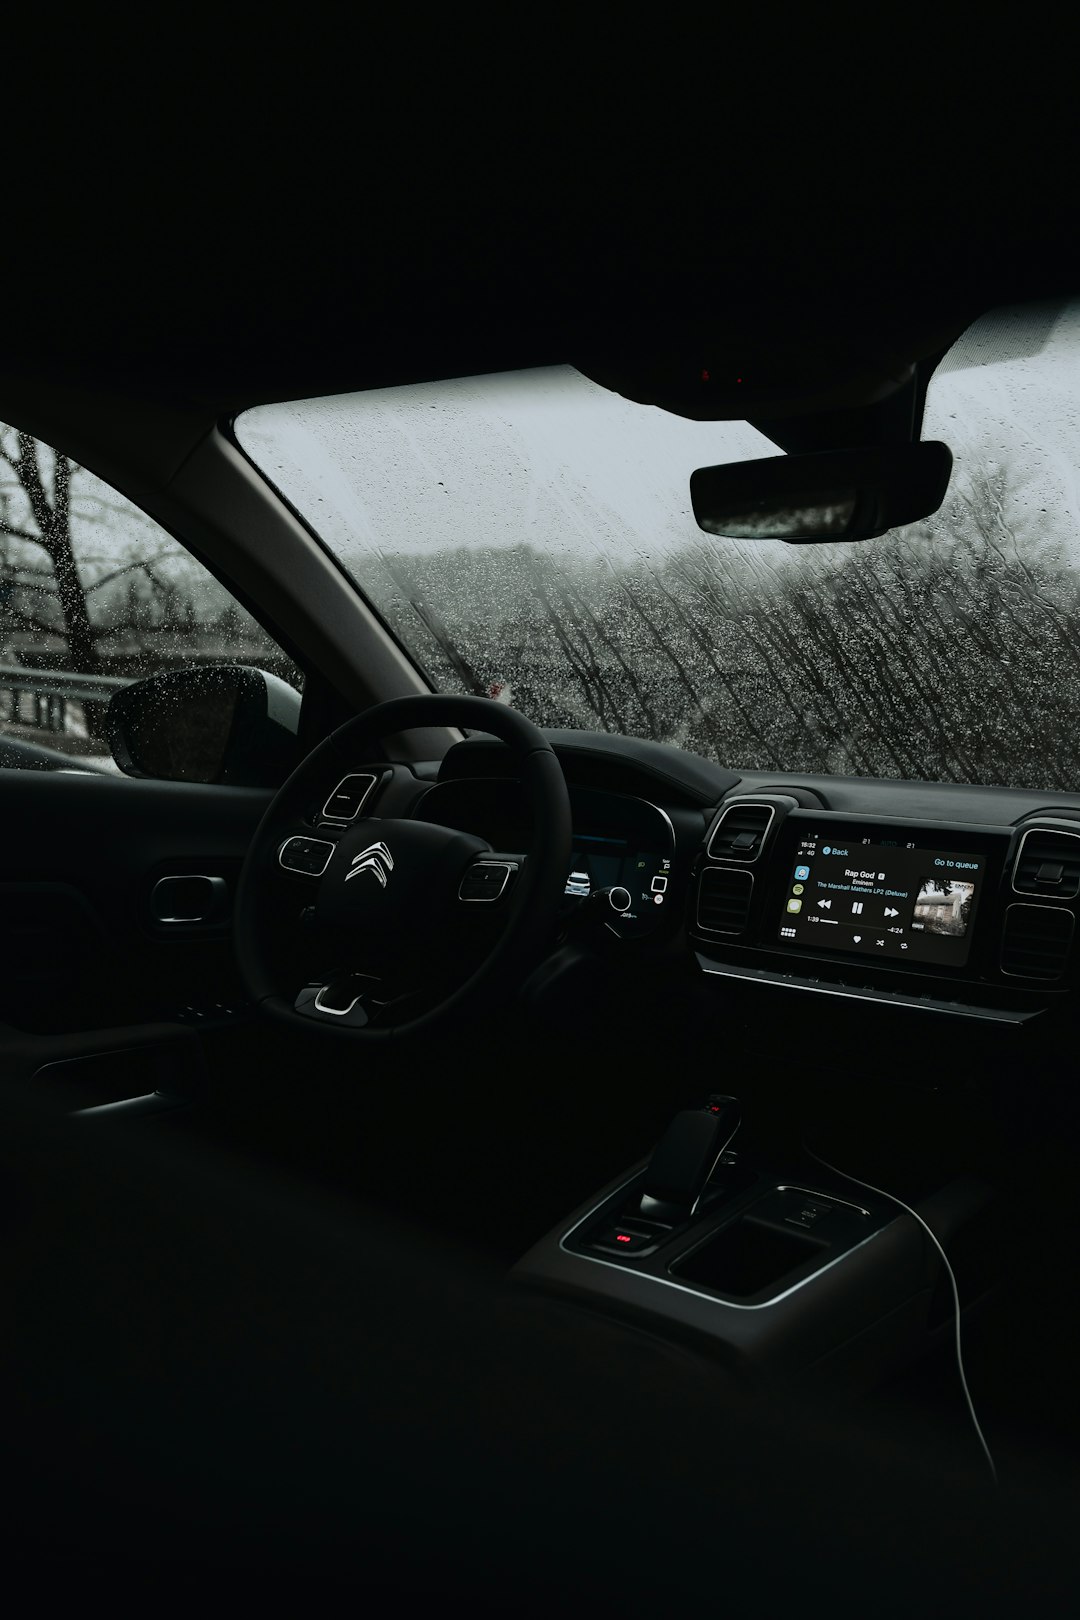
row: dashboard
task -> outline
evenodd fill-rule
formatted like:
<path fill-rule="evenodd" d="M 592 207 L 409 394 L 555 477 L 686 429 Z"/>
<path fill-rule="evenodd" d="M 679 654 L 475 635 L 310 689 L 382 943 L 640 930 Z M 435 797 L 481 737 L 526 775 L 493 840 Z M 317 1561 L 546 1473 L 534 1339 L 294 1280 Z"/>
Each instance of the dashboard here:
<path fill-rule="evenodd" d="M 816 988 L 1017 1021 L 1075 987 L 1075 930 L 1080 909 L 1080 810 L 1068 804 L 1023 811 L 1008 823 L 902 818 L 893 807 L 904 798 L 886 783 L 859 783 L 861 799 L 873 785 L 884 814 L 851 815 L 809 805 L 792 793 L 731 794 L 720 806 L 696 866 L 691 933 L 703 971 L 810 985 Z M 1005 795 L 995 789 L 981 804 L 996 807 Z M 980 789 L 971 789 L 968 803 L 978 806 Z M 830 791 L 842 798 L 843 782 L 833 782 Z"/>
<path fill-rule="evenodd" d="M 566 775 L 573 813 L 572 857 L 564 890 L 564 917 L 599 899 L 605 937 L 628 964 L 680 958 L 703 980 L 742 981 L 1020 1024 L 1070 995 L 1077 986 L 1076 934 L 1080 908 L 1080 796 L 998 788 L 805 775 L 786 778 L 734 771 L 663 745 L 598 733 L 548 733 Z M 424 783 L 413 781 L 409 809 L 378 805 L 376 814 L 405 813 L 484 836 L 496 852 L 519 853 L 529 845 L 529 821 L 505 748 L 485 738 L 471 738 L 453 747 Z"/>
<path fill-rule="evenodd" d="M 564 915 L 570 917 L 580 904 L 605 891 L 612 898 L 602 913 L 609 931 L 622 939 L 642 939 L 667 921 L 674 895 L 669 893 L 676 857 L 676 831 L 669 812 L 633 794 L 614 793 L 569 782 L 572 814 L 572 858 L 564 889 Z M 426 793 L 417 812 L 425 819 L 485 836 L 497 852 L 517 853 L 525 847 L 531 837 L 527 813 L 515 781 L 462 779 L 440 782 Z"/>

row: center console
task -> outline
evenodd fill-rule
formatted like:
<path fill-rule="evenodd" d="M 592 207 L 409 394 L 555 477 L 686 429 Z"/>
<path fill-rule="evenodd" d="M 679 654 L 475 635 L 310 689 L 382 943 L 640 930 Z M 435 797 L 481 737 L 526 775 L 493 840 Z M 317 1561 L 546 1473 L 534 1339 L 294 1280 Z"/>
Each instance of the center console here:
<path fill-rule="evenodd" d="M 709 1114 L 734 1099 L 711 1097 L 700 1108 L 678 1114 L 652 1156 L 597 1194 L 525 1255 L 510 1275 L 516 1285 L 560 1294 L 590 1308 L 629 1317 L 663 1335 L 692 1341 L 753 1390 L 808 1387 L 822 1391 L 868 1388 L 941 1337 L 949 1318 L 935 1307 L 941 1264 L 922 1227 L 897 1205 L 807 1160 L 787 1172 L 738 1150 L 736 1136 L 708 1163 Z M 990 1190 L 972 1179 L 942 1188 L 918 1210 L 945 1244 L 983 1208 Z"/>
<path fill-rule="evenodd" d="M 1015 824 L 934 820 L 926 806 L 949 796 L 896 793 L 894 803 L 918 806 L 919 816 L 854 813 L 860 796 L 832 810 L 797 783 L 788 791 L 770 786 L 729 795 L 713 812 L 686 864 L 686 937 L 696 968 L 677 1016 L 669 1012 L 671 1091 L 681 1097 L 691 1076 L 740 1075 L 754 1117 L 715 1153 L 706 1113 L 733 1100 L 715 1097 L 678 1116 L 654 1152 L 585 1202 L 519 1260 L 512 1279 L 698 1346 L 756 1390 L 870 1388 L 947 1337 L 954 1319 L 951 1289 L 933 1240 L 903 1205 L 839 1174 L 841 1168 L 900 1195 L 956 1259 L 963 1306 L 985 1296 L 1001 1277 L 1009 1248 L 1009 1188 L 1021 1102 L 1071 1064 L 1080 890 L 1080 815 L 1018 804 Z M 836 1141 L 836 1172 L 801 1147 Z M 891 802 L 874 789 L 861 794 L 866 805 Z M 959 800 L 1001 809 L 1001 800 Z"/>

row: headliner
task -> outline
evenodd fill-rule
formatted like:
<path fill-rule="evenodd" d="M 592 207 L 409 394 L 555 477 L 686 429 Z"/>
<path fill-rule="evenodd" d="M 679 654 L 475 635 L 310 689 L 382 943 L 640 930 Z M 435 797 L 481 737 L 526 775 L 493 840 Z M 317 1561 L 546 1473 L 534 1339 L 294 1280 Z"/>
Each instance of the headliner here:
<path fill-rule="evenodd" d="M 218 417 L 262 401 L 565 361 L 628 372 L 658 353 L 697 354 L 703 337 L 748 367 L 769 370 L 789 397 L 810 403 L 858 361 L 863 391 L 919 355 L 937 355 L 975 315 L 994 303 L 1077 291 L 1080 266 L 1060 168 L 1078 147 L 1067 100 L 1048 101 L 1037 129 L 962 104 L 955 119 L 881 83 L 859 115 L 822 117 L 817 109 L 721 118 L 714 107 L 692 125 L 657 102 L 612 105 L 599 79 L 573 115 L 571 94 L 542 120 L 521 84 L 519 62 L 511 88 L 522 95 L 512 128 L 493 120 L 485 104 L 465 123 L 466 88 L 454 77 L 455 96 L 414 94 L 406 110 L 366 84 L 361 108 L 352 89 L 343 118 L 291 115 L 270 126 L 249 85 L 228 88 L 216 122 L 187 97 L 184 123 L 139 121 L 101 135 L 102 86 L 92 84 L 93 123 L 68 110 L 45 151 L 42 122 L 34 125 L 29 185 L 9 165 L 6 239 L 17 246 L 0 260 L 5 322 L 0 384 L 11 398 L 30 377 L 166 401 Z M 321 61 L 316 99 L 333 103 L 336 85 Z M 286 50 L 278 73 L 295 97 L 297 77 Z M 715 414 L 754 415 L 735 394 Z M 149 80 L 140 90 L 148 106 L 162 89 Z M 125 109 L 133 96 L 130 79 L 118 87 Z"/>

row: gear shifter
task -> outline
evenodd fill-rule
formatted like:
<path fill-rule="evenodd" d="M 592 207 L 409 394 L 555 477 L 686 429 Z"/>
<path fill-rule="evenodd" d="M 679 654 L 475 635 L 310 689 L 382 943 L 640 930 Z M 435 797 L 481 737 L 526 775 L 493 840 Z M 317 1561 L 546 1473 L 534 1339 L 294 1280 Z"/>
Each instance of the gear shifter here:
<path fill-rule="evenodd" d="M 654 1150 L 645 1174 L 639 1209 L 640 1215 L 653 1220 L 681 1221 L 692 1215 L 713 1170 L 741 1124 L 741 1104 L 735 1097 L 713 1093 L 702 1108 L 685 1110 L 676 1115 Z"/>

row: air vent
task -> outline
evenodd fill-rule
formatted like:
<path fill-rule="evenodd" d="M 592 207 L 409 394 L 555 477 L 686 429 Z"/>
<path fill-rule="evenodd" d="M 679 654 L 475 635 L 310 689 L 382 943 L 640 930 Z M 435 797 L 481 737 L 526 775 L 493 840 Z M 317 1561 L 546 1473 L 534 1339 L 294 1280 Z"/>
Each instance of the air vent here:
<path fill-rule="evenodd" d="M 752 861 L 757 859 L 775 813 L 774 807 L 767 804 L 735 801 L 723 809 L 709 842 L 708 853 L 712 859 Z"/>
<path fill-rule="evenodd" d="M 701 875 L 698 891 L 697 926 L 705 932 L 735 934 L 743 932 L 748 922 L 754 875 L 748 872 L 723 868 L 707 868 Z"/>
<path fill-rule="evenodd" d="M 1033 828 L 1023 835 L 1013 875 L 1013 888 L 1017 892 L 1059 899 L 1074 898 L 1080 890 L 1080 835 L 1056 831 L 1046 828 Z"/>
<path fill-rule="evenodd" d="M 1066 968 L 1074 927 L 1074 919 L 1071 912 L 1063 908 L 1018 903 L 1010 905 L 1007 910 L 1001 957 L 1001 971 L 1011 976 L 1044 981 L 1060 980 Z"/>

